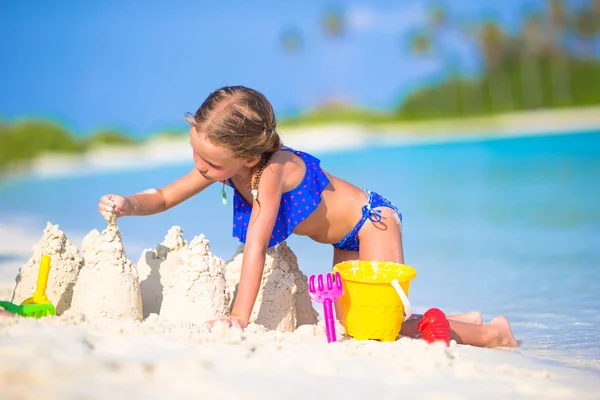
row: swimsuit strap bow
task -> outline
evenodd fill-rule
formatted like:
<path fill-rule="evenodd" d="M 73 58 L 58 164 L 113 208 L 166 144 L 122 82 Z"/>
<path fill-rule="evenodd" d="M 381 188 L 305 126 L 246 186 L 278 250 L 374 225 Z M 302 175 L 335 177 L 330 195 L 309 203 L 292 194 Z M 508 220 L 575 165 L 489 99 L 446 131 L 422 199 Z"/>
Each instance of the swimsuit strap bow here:
<path fill-rule="evenodd" d="M 380 209 L 373 209 L 370 204 L 370 202 L 363 206 L 363 216 L 364 216 L 373 222 L 380 222 L 382 218 L 381 216 L 382 210 Z"/>

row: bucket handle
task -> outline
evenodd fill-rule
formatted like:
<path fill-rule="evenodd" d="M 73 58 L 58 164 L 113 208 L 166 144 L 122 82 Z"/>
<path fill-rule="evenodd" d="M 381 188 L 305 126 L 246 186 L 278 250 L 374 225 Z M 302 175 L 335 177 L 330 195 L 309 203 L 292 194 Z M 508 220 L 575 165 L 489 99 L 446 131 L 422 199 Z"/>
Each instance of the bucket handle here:
<path fill-rule="evenodd" d="M 405 315 L 404 320 L 405 321 L 411 317 L 412 315 L 412 308 L 407 296 L 406 295 L 403 290 L 400 286 L 398 280 L 394 279 L 391 282 L 391 284 L 394 288 L 398 294 L 404 306 Z"/>

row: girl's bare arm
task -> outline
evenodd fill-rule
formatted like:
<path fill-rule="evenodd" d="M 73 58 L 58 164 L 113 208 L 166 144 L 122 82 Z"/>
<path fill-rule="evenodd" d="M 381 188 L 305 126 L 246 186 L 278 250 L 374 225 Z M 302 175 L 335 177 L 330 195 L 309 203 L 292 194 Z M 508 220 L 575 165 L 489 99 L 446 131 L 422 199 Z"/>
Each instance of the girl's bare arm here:
<path fill-rule="evenodd" d="M 261 283 L 266 253 L 278 213 L 281 199 L 283 184 L 283 166 L 274 159 L 263 172 L 258 188 L 259 193 L 258 198 L 260 206 L 256 200 L 254 202 L 247 234 L 246 244 L 244 250 L 240 280 L 236 299 L 230 316 L 240 319 L 245 327 L 249 320 Z"/>
<path fill-rule="evenodd" d="M 127 201 L 126 206 L 125 215 L 149 215 L 159 213 L 167 210 L 179 204 L 200 192 L 209 186 L 214 182 L 203 177 L 198 170 L 194 168 L 187 174 L 163 188 L 146 190 L 140 193 L 125 197 Z"/>

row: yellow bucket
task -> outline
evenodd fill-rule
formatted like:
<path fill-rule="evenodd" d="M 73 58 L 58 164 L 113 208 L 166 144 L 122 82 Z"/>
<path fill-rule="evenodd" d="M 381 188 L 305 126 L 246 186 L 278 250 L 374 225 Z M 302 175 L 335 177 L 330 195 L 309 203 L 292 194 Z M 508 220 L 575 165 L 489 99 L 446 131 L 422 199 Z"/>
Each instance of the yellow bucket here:
<path fill-rule="evenodd" d="M 416 277 L 415 269 L 407 265 L 390 262 L 370 261 L 345 261 L 334 266 L 333 272 L 339 272 L 342 279 L 344 291 L 339 300 L 339 310 L 342 314 L 338 316 L 344 327 L 347 336 L 351 336 L 358 340 L 376 339 L 387 342 L 396 340 L 403 322 L 411 316 L 412 310 L 407 297 L 409 291 L 410 281 Z"/>

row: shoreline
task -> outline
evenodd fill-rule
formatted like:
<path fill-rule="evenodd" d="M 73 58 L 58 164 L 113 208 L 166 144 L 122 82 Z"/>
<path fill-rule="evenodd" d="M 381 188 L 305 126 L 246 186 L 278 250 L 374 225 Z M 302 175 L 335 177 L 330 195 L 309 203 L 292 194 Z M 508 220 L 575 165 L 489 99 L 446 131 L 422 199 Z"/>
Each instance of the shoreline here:
<path fill-rule="evenodd" d="M 600 106 L 581 108 L 531 111 L 501 114 L 493 116 L 407 122 L 382 123 L 374 125 L 337 123 L 326 125 L 286 128 L 281 128 L 281 135 L 285 145 L 316 153 L 324 153 L 353 150 L 372 144 L 407 146 L 450 143 L 465 141 L 477 141 L 563 134 L 577 134 L 600 129 Z M 36 158 L 26 165 L 7 172 L 4 178 L 9 180 L 27 178 L 59 178 L 129 170 L 143 170 L 156 167 L 191 164 L 189 141 L 186 135 L 179 138 L 155 136 L 138 146 L 103 146 L 82 154 L 47 153 Z"/>

